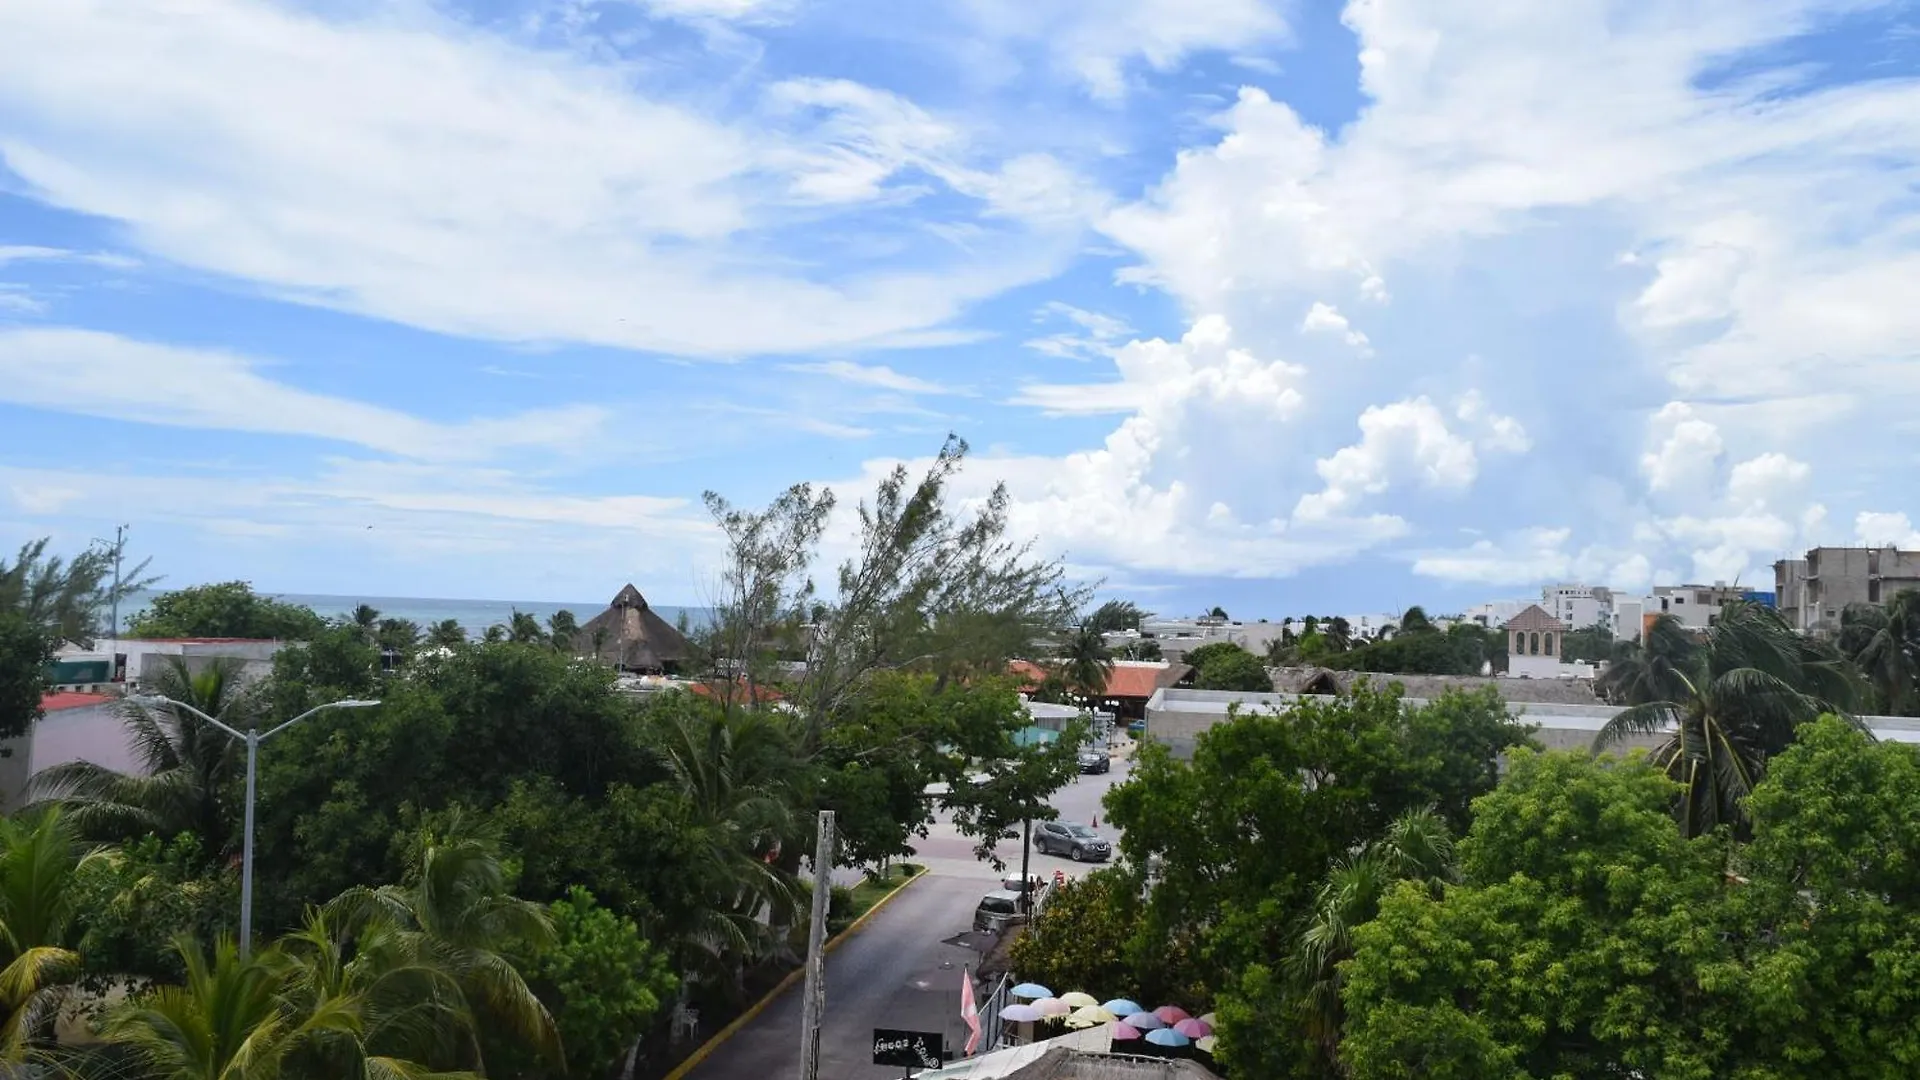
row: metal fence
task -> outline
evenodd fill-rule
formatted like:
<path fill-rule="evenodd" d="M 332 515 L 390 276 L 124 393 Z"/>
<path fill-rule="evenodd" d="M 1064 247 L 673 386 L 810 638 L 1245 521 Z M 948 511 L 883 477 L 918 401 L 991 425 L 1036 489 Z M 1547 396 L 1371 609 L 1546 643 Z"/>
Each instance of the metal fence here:
<path fill-rule="evenodd" d="M 978 1010 L 982 1036 L 979 1052 L 984 1053 L 1000 1047 L 1003 1033 L 1002 1010 L 1009 1002 L 1011 988 L 1013 984 L 1011 974 L 1002 974 L 993 990 L 986 995 Z"/>

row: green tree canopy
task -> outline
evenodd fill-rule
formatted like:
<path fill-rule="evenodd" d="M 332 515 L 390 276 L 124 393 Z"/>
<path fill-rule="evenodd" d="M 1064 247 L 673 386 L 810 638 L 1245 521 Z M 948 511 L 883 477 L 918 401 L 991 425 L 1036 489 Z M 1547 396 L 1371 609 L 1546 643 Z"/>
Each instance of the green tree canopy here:
<path fill-rule="evenodd" d="M 1142 621 L 1148 614 L 1131 601 L 1111 600 L 1103 604 L 1083 620 L 1083 625 L 1099 633 L 1108 633 L 1127 630 L 1138 630 Z"/>
<path fill-rule="evenodd" d="M 42 714 L 42 701 L 48 688 L 48 665 L 53 662 L 55 645 L 54 638 L 18 612 L 0 611 L 0 739 L 14 738 L 26 733 Z"/>
<path fill-rule="evenodd" d="M 585 1080 L 599 1080 L 611 1074 L 677 987 L 664 954 L 652 947 L 634 922 L 599 906 L 590 892 L 577 886 L 550 907 L 555 944 L 538 954 L 528 978 L 557 1018 L 560 1036 L 567 1052 L 567 1075 Z"/>
<path fill-rule="evenodd" d="M 24 544 L 10 564 L 0 558 L 0 613 L 12 613 L 53 638 L 89 644 L 99 629 L 100 618 L 114 601 L 153 584 L 154 579 L 146 574 L 146 562 L 123 568 L 117 591 L 114 584 L 115 564 L 124 556 L 125 544 L 96 543 L 69 559 L 47 554 L 48 538 Z"/>
<path fill-rule="evenodd" d="M 1186 661 L 1194 666 L 1194 684 L 1198 689 L 1270 692 L 1273 688 L 1262 659 L 1236 644 L 1216 642 L 1201 647 L 1187 654 Z"/>
<path fill-rule="evenodd" d="M 245 581 L 229 581 L 164 592 L 154 597 L 147 609 L 128 619 L 128 635 L 141 638 L 195 637 L 224 637 L 307 641 L 318 635 L 326 626 L 325 620 L 309 608 L 255 593 Z"/>

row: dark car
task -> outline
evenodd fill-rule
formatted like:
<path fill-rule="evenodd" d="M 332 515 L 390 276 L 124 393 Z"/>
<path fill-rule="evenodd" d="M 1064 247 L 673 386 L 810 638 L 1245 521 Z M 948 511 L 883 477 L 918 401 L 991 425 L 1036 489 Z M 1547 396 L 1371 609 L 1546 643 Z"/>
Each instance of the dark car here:
<path fill-rule="evenodd" d="M 974 931 L 999 933 L 1012 923 L 1020 919 L 1020 893 L 1007 890 L 999 890 L 985 895 L 976 907 L 973 924 Z"/>
<path fill-rule="evenodd" d="M 1102 863 L 1112 858 L 1112 844 L 1087 827 L 1079 824 L 1054 821 L 1047 821 L 1035 824 L 1033 836 L 1034 847 L 1039 853 L 1064 855 L 1076 862 L 1093 861 Z"/>
<path fill-rule="evenodd" d="M 1084 774 L 1102 774 L 1110 772 L 1111 766 L 1111 757 L 1105 753 L 1094 749 L 1080 751 L 1078 758 L 1079 771 Z"/>

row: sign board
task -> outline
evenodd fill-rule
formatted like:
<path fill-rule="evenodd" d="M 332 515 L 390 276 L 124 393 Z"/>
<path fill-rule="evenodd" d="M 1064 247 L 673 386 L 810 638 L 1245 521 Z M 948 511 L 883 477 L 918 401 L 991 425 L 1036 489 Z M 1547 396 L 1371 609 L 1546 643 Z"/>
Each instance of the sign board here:
<path fill-rule="evenodd" d="M 942 1064 L 943 1033 L 875 1028 L 873 1032 L 872 1064 L 911 1068 L 935 1068 Z"/>

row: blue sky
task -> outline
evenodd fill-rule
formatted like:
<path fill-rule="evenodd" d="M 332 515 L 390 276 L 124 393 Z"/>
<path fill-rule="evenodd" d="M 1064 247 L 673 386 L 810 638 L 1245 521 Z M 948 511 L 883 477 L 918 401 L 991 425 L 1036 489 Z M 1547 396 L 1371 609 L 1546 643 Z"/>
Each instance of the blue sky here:
<path fill-rule="evenodd" d="M 698 499 L 709 488 L 751 505 L 800 480 L 836 486 L 848 507 L 895 461 L 923 459 L 953 430 L 975 447 L 960 496 L 1009 485 L 1015 528 L 1109 592 L 1172 613 L 1221 604 L 1237 615 L 1461 607 L 1567 579 L 1631 589 L 1685 580 L 1769 581 L 1772 560 L 1811 543 L 1920 543 L 1920 303 L 1920 9 L 1863 0 L 1703 0 L 1697 3 L 1177 0 L 448 0 L 30 0 L 0 7 L 0 544 L 48 534 L 69 550 L 125 521 L 170 585 L 238 577 L 275 591 L 541 599 L 606 595 L 630 578 L 661 603 L 702 603 L 712 592 L 716 538 Z"/>

